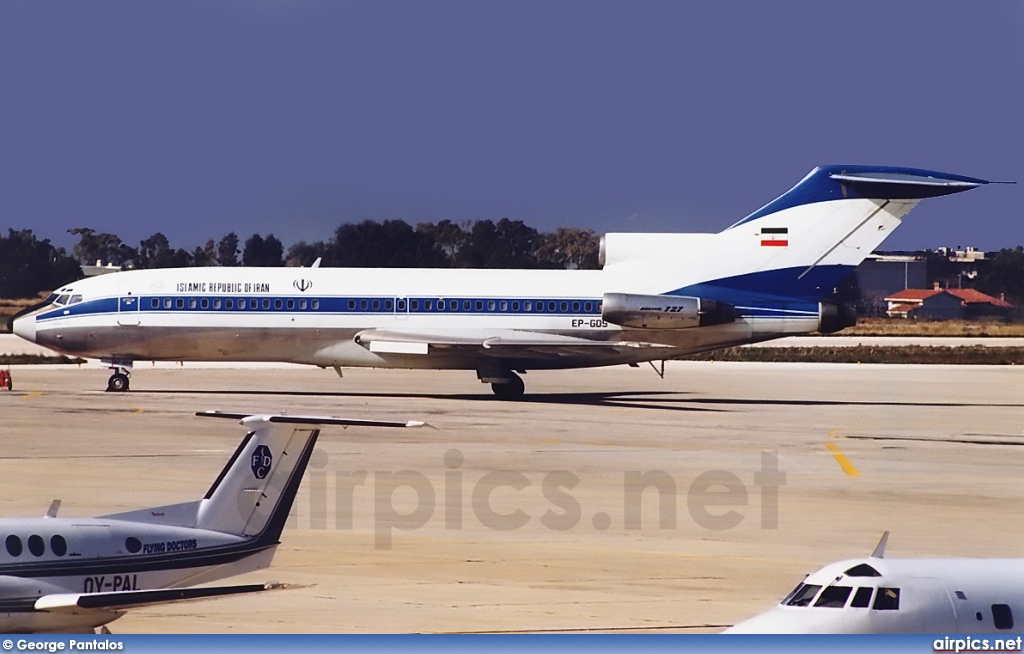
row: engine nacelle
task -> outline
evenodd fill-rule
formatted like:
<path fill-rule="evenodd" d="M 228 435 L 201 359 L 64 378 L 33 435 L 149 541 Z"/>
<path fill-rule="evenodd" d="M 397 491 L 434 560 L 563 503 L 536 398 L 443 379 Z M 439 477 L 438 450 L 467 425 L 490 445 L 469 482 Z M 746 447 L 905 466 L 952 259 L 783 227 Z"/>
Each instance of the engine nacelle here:
<path fill-rule="evenodd" d="M 853 306 L 846 304 L 837 304 L 833 302 L 821 302 L 819 305 L 819 323 L 818 332 L 824 334 L 828 334 L 837 332 L 846 327 L 856 326 L 857 316 L 856 310 Z"/>
<path fill-rule="evenodd" d="M 602 318 L 607 322 L 625 327 L 648 329 L 679 329 L 708 326 L 731 322 L 735 320 L 734 306 L 722 302 L 694 297 L 666 295 L 644 295 L 613 293 L 603 295 Z"/>

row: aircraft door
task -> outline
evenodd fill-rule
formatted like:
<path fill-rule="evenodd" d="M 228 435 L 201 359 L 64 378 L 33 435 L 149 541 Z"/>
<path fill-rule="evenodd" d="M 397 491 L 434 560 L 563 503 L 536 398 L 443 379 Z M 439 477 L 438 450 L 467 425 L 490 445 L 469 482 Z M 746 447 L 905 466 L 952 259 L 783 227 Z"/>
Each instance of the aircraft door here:
<path fill-rule="evenodd" d="M 131 282 L 122 282 L 119 288 L 118 307 L 118 324 L 124 326 L 132 326 L 140 324 L 141 299 L 138 295 L 137 286 Z"/>
<path fill-rule="evenodd" d="M 904 588 L 904 597 L 900 600 L 906 602 L 906 609 L 910 611 L 913 617 L 914 629 L 916 633 L 937 633 L 950 631 L 956 623 L 956 615 L 951 595 L 941 580 L 934 578 L 911 578 Z"/>
<path fill-rule="evenodd" d="M 399 320 L 404 320 L 409 317 L 410 307 L 410 303 L 408 298 L 404 296 L 396 296 L 394 300 L 394 317 Z"/>

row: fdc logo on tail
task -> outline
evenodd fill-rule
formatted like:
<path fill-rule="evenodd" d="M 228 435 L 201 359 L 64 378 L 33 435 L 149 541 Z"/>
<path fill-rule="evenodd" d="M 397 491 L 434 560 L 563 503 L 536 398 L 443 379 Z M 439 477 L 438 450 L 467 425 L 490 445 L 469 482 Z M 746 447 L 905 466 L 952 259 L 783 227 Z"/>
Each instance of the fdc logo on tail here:
<path fill-rule="evenodd" d="M 264 479 L 270 471 L 273 458 L 270 449 L 265 445 L 259 445 L 252 455 L 251 468 L 254 474 L 257 479 Z"/>

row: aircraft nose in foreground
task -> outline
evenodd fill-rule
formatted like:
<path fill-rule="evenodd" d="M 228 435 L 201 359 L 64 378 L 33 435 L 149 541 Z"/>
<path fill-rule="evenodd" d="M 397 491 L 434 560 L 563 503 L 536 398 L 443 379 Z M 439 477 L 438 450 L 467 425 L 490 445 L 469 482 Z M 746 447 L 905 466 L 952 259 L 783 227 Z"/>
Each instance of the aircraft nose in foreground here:
<path fill-rule="evenodd" d="M 36 323 L 34 315 L 25 315 L 23 316 L 16 316 L 10 320 L 9 326 L 12 332 L 18 336 L 28 341 L 35 342 L 36 338 Z"/>

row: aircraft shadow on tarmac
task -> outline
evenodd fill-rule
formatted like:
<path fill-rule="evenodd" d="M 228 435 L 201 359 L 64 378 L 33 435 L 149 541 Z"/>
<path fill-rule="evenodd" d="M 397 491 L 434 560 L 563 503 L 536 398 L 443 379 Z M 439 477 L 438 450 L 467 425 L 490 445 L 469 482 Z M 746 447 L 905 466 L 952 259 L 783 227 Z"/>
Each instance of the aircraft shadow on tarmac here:
<path fill-rule="evenodd" d="M 1018 403 L 964 403 L 903 401 L 784 399 L 693 397 L 677 391 L 573 392 L 547 393 L 530 392 L 518 403 L 499 400 L 489 393 L 470 394 L 458 393 L 451 394 L 402 392 L 392 393 L 369 392 L 234 390 L 168 390 L 134 391 L 138 393 L 159 394 L 223 395 L 348 398 L 434 399 L 496 402 L 504 405 L 529 404 L 543 404 L 616 407 L 621 408 L 642 408 L 655 410 L 716 412 L 729 411 L 731 407 L 781 406 L 792 407 L 892 406 L 897 407 L 1023 407 Z"/>

